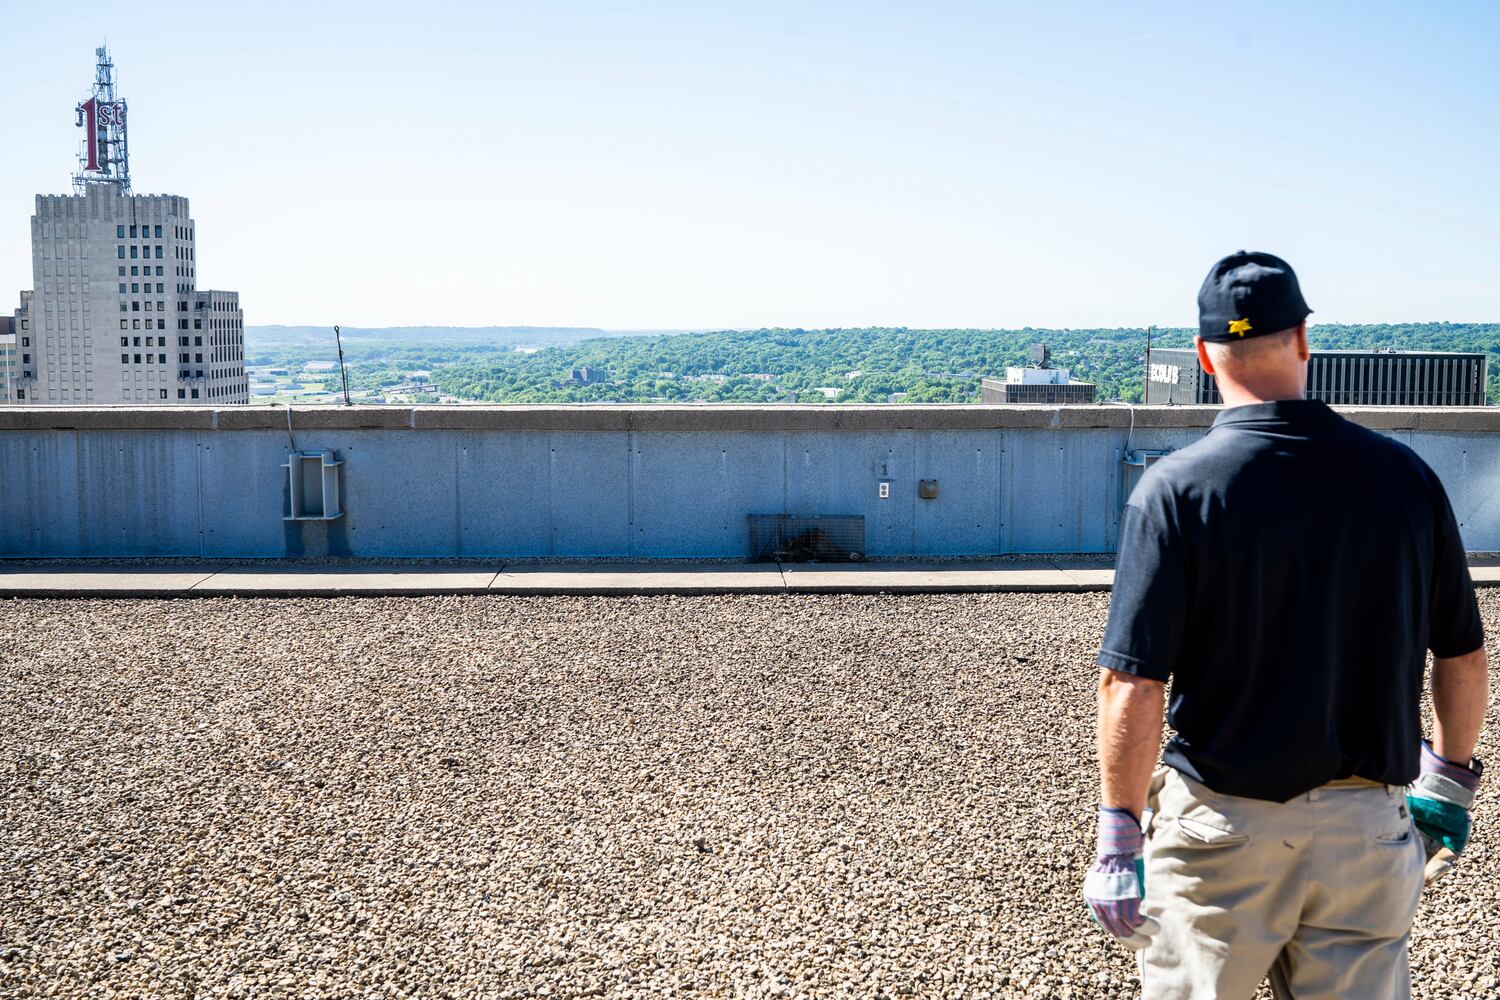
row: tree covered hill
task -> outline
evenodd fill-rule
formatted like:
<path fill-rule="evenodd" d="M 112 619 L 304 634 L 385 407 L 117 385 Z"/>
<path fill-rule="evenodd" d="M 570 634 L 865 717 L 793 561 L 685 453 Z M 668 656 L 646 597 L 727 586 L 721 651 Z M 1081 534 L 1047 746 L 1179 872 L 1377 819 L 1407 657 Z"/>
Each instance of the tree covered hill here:
<path fill-rule="evenodd" d="M 982 377 L 1002 376 L 1006 366 L 1025 364 L 1030 343 L 1048 342 L 1055 366 L 1069 368 L 1075 378 L 1097 383 L 1101 400 L 1141 400 L 1147 331 L 1140 328 L 1091 329 L 941 330 L 866 328 L 819 330 L 771 329 L 589 339 L 524 355 L 505 352 L 483 357 L 467 351 L 463 359 L 434 368 L 433 377 L 443 394 L 465 399 L 499 402 L 886 402 L 896 393 L 903 402 L 976 402 Z M 1491 401 L 1500 397 L 1500 324 L 1318 325 L 1309 329 L 1313 349 L 1397 349 L 1489 352 Z M 1194 330 L 1158 329 L 1151 335 L 1156 346 L 1189 346 Z M 591 369 L 588 383 L 569 377 L 579 367 Z"/>

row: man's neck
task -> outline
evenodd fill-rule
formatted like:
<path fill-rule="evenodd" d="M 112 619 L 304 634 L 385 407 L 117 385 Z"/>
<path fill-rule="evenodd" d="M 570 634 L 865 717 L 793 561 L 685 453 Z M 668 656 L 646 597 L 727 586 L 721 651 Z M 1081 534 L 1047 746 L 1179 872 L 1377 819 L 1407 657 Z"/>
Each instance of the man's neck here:
<path fill-rule="evenodd" d="M 1226 384 L 1221 381 L 1219 387 L 1224 406 L 1228 408 L 1239 406 L 1286 400 L 1300 400 L 1305 398 L 1305 390 L 1300 387 L 1292 387 L 1258 389 L 1235 385 Z"/>

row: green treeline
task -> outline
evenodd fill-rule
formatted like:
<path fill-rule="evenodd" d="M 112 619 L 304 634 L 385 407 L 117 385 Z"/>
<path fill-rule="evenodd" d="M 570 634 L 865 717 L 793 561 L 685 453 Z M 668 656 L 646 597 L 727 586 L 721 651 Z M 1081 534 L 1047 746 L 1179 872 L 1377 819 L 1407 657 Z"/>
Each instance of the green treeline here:
<path fill-rule="evenodd" d="M 505 403 L 546 402 L 887 402 L 894 393 L 909 403 L 978 402 L 981 377 L 1003 376 L 1005 367 L 1026 364 L 1028 345 L 1042 340 L 1051 346 L 1053 366 L 1069 368 L 1074 378 L 1097 383 L 1099 400 L 1139 401 L 1142 397 L 1146 329 L 917 330 L 904 327 L 824 330 L 772 329 L 590 339 L 529 354 L 498 352 L 481 358 L 470 344 L 460 357 L 437 358 L 436 351 L 407 351 L 433 362 L 433 378 L 442 393 L 463 399 Z M 1500 324 L 1319 325 L 1309 329 L 1313 349 L 1398 349 L 1487 352 L 1491 355 L 1489 392 L 1492 403 L 1500 396 Z M 1156 346 L 1190 346 L 1193 330 L 1158 328 L 1152 336 Z M 606 381 L 586 385 L 569 382 L 570 370 L 583 367 L 607 372 Z"/>

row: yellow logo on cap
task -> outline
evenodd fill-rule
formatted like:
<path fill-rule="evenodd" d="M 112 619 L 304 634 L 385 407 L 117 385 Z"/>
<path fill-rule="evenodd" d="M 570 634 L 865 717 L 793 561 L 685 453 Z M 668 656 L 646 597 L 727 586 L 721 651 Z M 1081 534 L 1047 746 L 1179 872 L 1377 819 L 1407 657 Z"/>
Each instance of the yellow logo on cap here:
<path fill-rule="evenodd" d="M 1243 337 L 1246 332 L 1252 329 L 1251 323 L 1246 319 L 1237 319 L 1229 322 L 1228 327 L 1228 332 L 1235 334 Z"/>

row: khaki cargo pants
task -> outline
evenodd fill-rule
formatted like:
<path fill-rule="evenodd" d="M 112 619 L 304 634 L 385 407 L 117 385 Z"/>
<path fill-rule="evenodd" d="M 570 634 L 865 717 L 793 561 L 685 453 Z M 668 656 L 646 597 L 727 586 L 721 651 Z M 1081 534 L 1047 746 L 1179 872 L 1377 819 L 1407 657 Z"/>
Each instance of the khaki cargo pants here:
<path fill-rule="evenodd" d="M 1149 805 L 1154 811 L 1146 836 L 1144 912 L 1161 923 L 1161 931 L 1140 957 L 1144 1000 L 1249 1000 L 1267 974 L 1277 996 L 1289 1000 L 1406 1000 L 1410 995 L 1408 936 L 1423 885 L 1424 856 L 1405 804 L 1405 789 L 1359 781 L 1335 782 L 1281 804 L 1217 793 L 1168 766 L 1155 774 Z"/>

